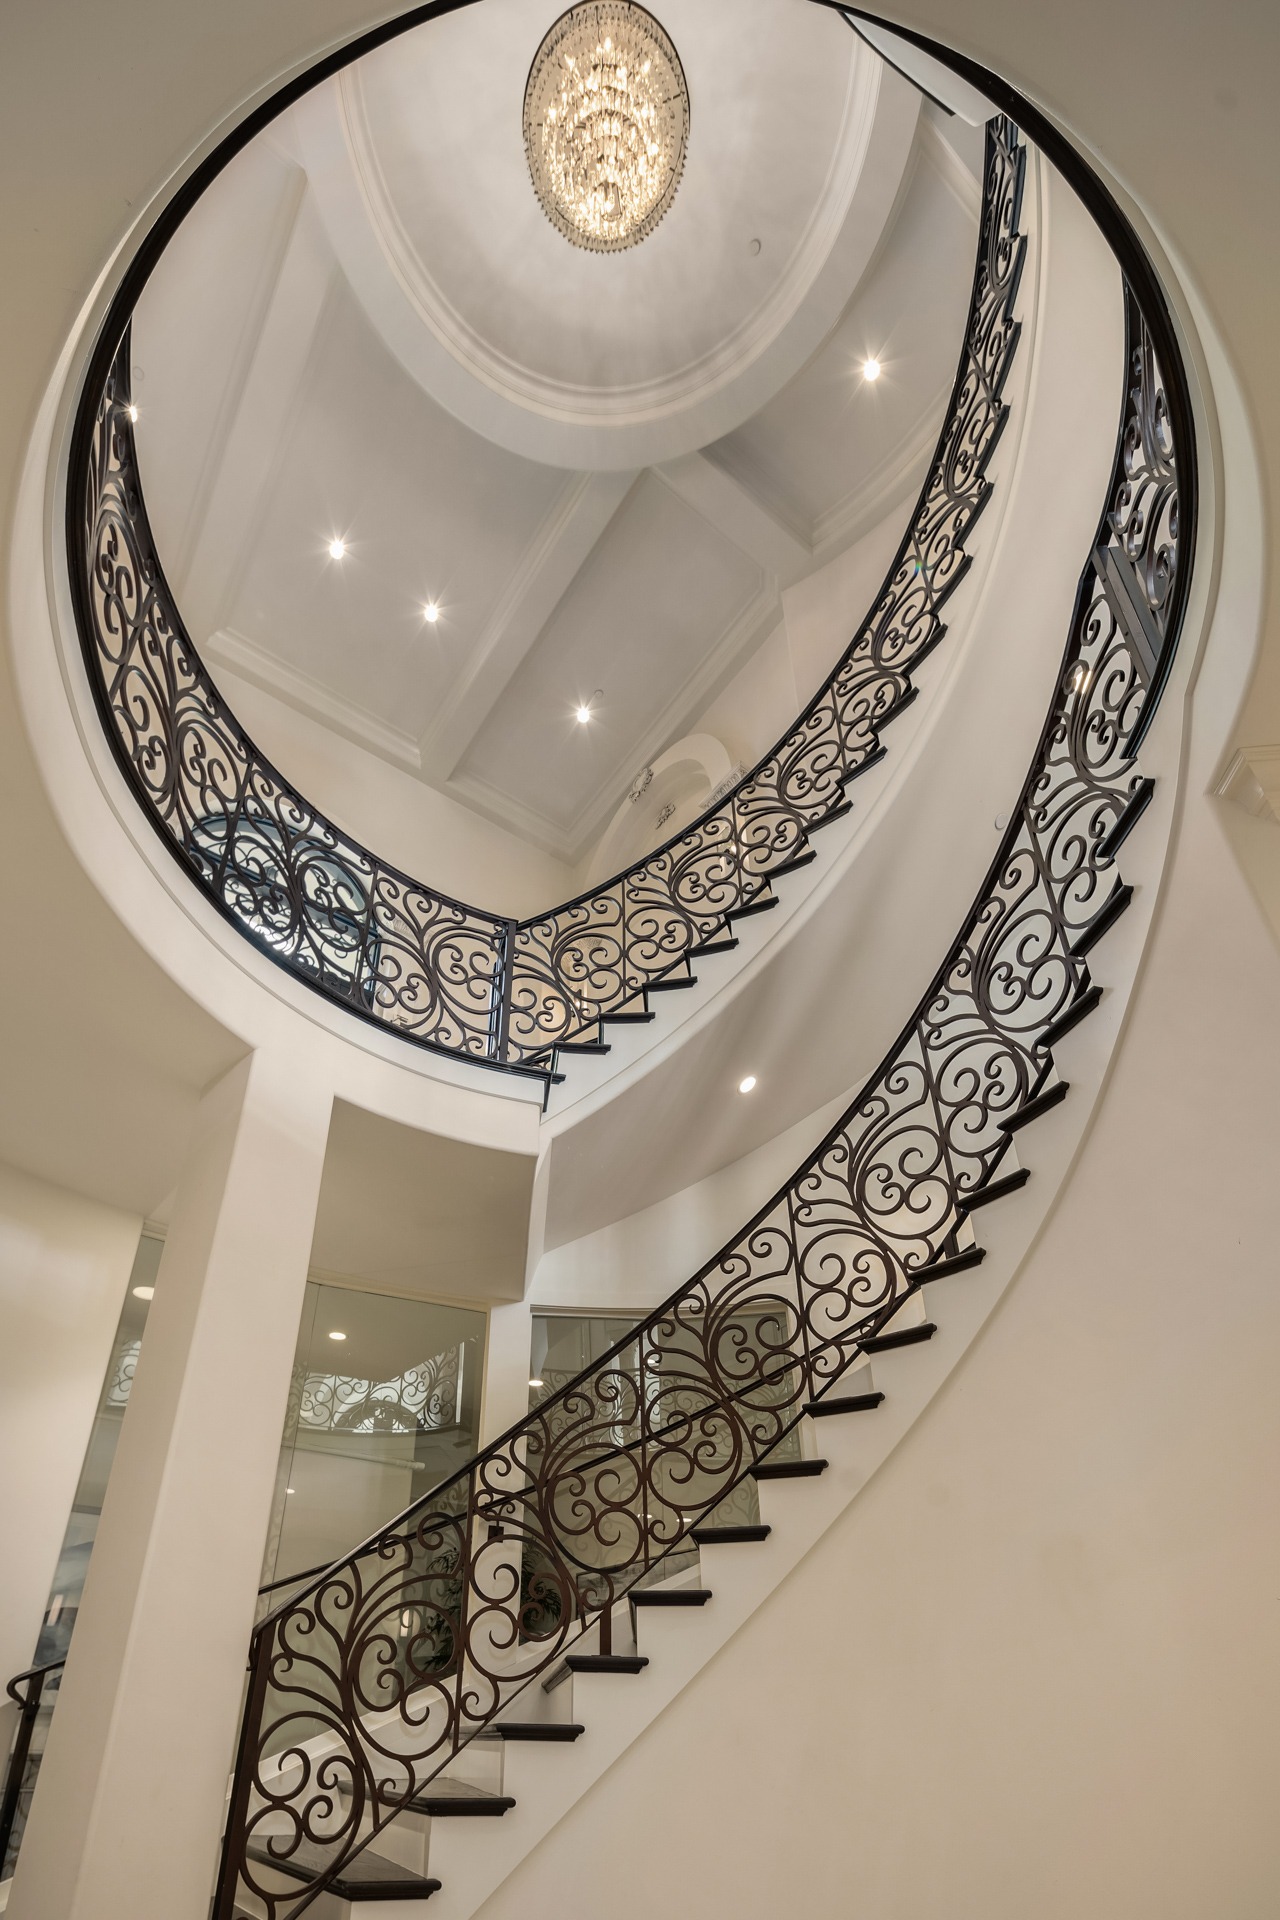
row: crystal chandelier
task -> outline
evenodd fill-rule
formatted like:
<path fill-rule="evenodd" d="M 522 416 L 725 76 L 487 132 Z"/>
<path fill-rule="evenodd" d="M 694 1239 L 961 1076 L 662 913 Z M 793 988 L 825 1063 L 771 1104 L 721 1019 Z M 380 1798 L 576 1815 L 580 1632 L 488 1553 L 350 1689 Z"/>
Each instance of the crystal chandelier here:
<path fill-rule="evenodd" d="M 654 230 L 672 202 L 683 170 L 689 124 L 689 96 L 679 57 L 665 32 L 648 12 L 627 0 L 590 0 L 567 11 L 552 27 L 535 55 L 526 86 L 523 121 L 526 152 L 535 191 L 551 223 L 574 245 L 596 252 L 619 250 L 636 244 Z"/>

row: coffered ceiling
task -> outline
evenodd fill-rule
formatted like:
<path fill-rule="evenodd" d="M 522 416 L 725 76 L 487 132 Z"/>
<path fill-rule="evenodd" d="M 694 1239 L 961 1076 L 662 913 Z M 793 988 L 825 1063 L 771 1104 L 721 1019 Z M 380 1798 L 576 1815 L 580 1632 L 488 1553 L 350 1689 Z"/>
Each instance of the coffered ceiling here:
<path fill-rule="evenodd" d="M 661 16 L 684 59 L 692 103 L 688 170 L 668 217 L 639 248 L 606 257 L 573 250 L 547 222 L 531 190 L 519 134 L 527 64 L 558 9 L 532 0 L 486 0 L 402 39 L 308 99 L 242 153 L 187 220 L 146 291 L 133 332 L 139 456 L 158 544 L 193 636 L 215 672 L 225 666 L 569 864 L 585 857 L 639 770 L 686 732 L 782 619 L 781 591 L 837 555 L 902 504 L 935 436 L 959 350 L 976 242 L 980 132 L 928 107 L 830 12 L 797 0 L 673 0 Z M 874 386 L 861 376 L 869 355 L 884 369 Z M 574 723 L 584 701 L 599 724 Z"/>

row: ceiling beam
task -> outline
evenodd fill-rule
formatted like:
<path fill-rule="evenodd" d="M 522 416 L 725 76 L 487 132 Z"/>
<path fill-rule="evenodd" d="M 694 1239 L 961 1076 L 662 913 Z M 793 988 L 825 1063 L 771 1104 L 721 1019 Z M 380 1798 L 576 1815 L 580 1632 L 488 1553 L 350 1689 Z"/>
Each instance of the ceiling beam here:
<path fill-rule="evenodd" d="M 457 678 L 419 744 L 422 777 L 439 785 L 449 780 L 626 497 L 636 477 L 633 472 L 602 472 L 573 475 L 535 536 L 473 650 L 468 665 Z"/>
<path fill-rule="evenodd" d="M 710 525 L 784 587 L 808 572 L 814 563 L 811 544 L 781 520 L 736 479 L 702 453 L 693 453 L 652 469 L 665 485 Z"/>
<path fill-rule="evenodd" d="M 225 626 L 261 520 L 264 498 L 286 439 L 286 428 L 296 401 L 333 280 L 333 261 L 310 193 L 303 192 L 298 203 L 233 412 L 196 535 L 182 590 L 183 601 L 208 632 Z"/>

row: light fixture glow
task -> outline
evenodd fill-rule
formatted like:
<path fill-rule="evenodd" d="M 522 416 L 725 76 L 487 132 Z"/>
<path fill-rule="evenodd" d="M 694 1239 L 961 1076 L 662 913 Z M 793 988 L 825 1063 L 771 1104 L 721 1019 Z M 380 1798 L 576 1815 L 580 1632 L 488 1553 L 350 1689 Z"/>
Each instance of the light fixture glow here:
<path fill-rule="evenodd" d="M 544 1385 L 542 1378 L 530 1378 L 528 1384 L 531 1389 L 540 1389 Z"/>
<path fill-rule="evenodd" d="M 340 559 L 344 557 L 347 550 L 345 540 L 339 537 L 334 537 L 328 544 L 328 552 L 330 557 L 334 559 Z"/>
<path fill-rule="evenodd" d="M 292 1487 L 286 1487 L 286 1494 L 293 1494 L 296 1490 Z"/>
<path fill-rule="evenodd" d="M 586 705 L 579 705 L 575 712 L 575 717 L 579 724 L 587 724 L 592 718 L 592 711 L 590 707 Z"/>
<path fill-rule="evenodd" d="M 438 605 L 434 602 L 427 602 L 423 608 L 423 620 L 429 624 L 435 624 L 440 619 L 440 611 Z"/>
<path fill-rule="evenodd" d="M 738 1089 L 740 1093 L 748 1093 L 754 1089 L 757 1083 L 756 1076 L 752 1075 L 748 1075 L 740 1081 Z"/>
<path fill-rule="evenodd" d="M 658 225 L 673 200 L 683 169 L 689 129 L 689 95 L 681 63 L 669 38 L 654 17 L 630 0 L 591 0 L 570 9 L 552 26 L 534 58 L 526 87 L 523 115 L 525 149 L 534 189 L 549 220 L 571 244 L 592 251 L 614 251 L 638 244 Z"/>
<path fill-rule="evenodd" d="M 147 1301 L 151 1300 L 154 1296 L 155 1291 L 154 1286 L 140 1285 L 132 1289 L 133 1295 L 138 1298 Z"/>
<path fill-rule="evenodd" d="M 131 423 L 136 423 L 139 417 L 138 409 L 136 404 L 129 404 L 127 408 L 127 412 Z"/>
<path fill-rule="evenodd" d="M 862 373 L 865 380 L 871 383 L 875 382 L 880 378 L 882 369 L 879 361 L 874 358 L 868 358 L 863 364 Z"/>
<path fill-rule="evenodd" d="M 340 1342 L 346 1340 L 347 1336 L 345 1332 L 336 1330 L 331 1330 L 328 1336 L 331 1340 Z"/>

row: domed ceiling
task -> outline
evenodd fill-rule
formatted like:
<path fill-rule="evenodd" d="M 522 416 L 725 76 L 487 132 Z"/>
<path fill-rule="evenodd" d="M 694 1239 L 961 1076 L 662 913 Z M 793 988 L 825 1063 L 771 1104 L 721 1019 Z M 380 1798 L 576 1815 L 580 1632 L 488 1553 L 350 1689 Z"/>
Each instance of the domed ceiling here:
<path fill-rule="evenodd" d="M 690 124 L 683 178 L 664 218 L 637 246 L 603 254 L 570 245 L 539 206 L 524 149 L 521 107 L 531 60 L 559 11 L 554 0 L 483 0 L 401 37 L 312 93 L 241 153 L 185 222 L 143 297 L 133 331 L 139 458 L 160 551 L 193 637 L 266 751 L 345 826 L 410 865 L 416 848 L 377 840 L 375 812 L 389 807 L 385 763 L 511 834 L 543 855 L 547 887 L 570 883 L 643 768 L 689 733 L 715 735 L 732 761 L 761 751 L 836 656 L 787 614 L 793 591 L 908 509 L 944 409 L 960 345 L 976 240 L 981 133 L 928 105 L 830 10 L 803 0 L 660 0 L 655 9 L 687 76 Z M 323 792 L 324 765 L 298 766 L 289 709 L 347 744 L 343 792 Z"/>

